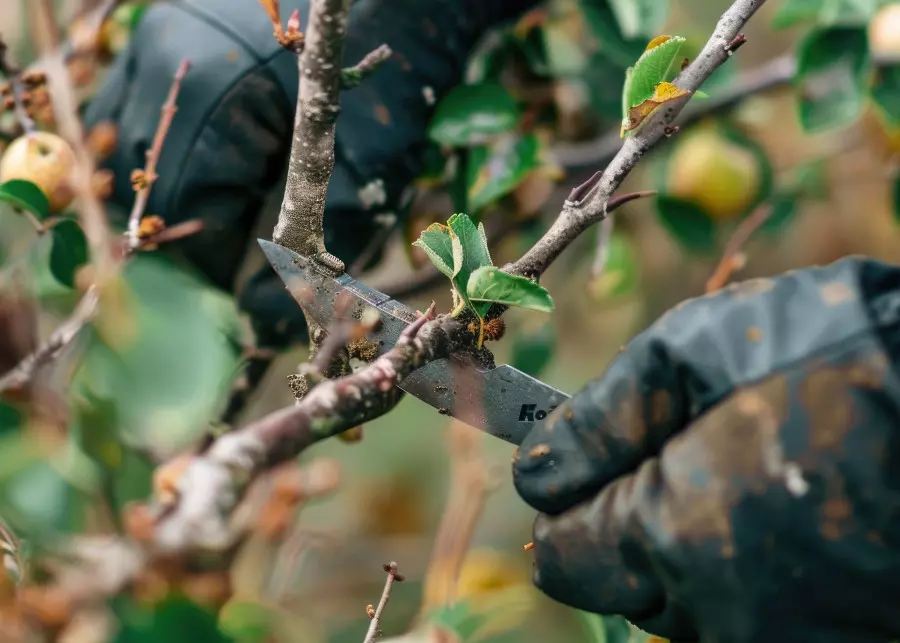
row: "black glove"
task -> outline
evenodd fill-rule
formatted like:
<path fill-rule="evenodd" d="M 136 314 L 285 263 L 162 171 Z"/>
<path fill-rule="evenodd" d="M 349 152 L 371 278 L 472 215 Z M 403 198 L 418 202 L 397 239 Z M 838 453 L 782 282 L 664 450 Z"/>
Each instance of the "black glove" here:
<path fill-rule="evenodd" d="M 289 153 L 298 82 L 296 59 L 275 42 L 267 15 L 255 0 L 172 0 L 153 4 L 144 15 L 128 50 L 117 60 L 106 85 L 85 112 L 88 127 L 110 119 L 119 125 L 119 148 L 106 165 L 116 173 L 113 202 L 126 212 L 135 198 L 129 181 L 132 169 L 143 167 L 173 75 L 184 57 L 193 65 L 181 88 L 178 111 L 165 143 L 147 213 L 161 214 L 169 225 L 196 218 L 206 221 L 205 231 L 172 245 L 220 287 L 231 291 L 246 251 L 256 243 L 250 238 L 265 197 L 279 185 Z M 485 30 L 537 4 L 537 0 L 358 0 L 351 9 L 344 59 L 349 67 L 383 42 L 391 46 L 395 55 L 359 87 L 343 92 L 336 132 L 336 168 L 328 193 L 325 221 L 325 242 L 329 251 L 350 264 L 375 235 L 377 212 L 396 212 L 401 192 L 422 169 L 420 156 L 426 145 L 426 129 L 435 101 L 461 81 L 466 59 Z M 303 337 L 306 327 L 300 310 L 268 265 L 249 280 L 240 297 L 241 306 L 251 314 L 262 346 L 279 347 Z M 362 203 L 359 190 L 378 179 L 383 180 L 384 203 Z M 308 16 L 308 0 L 282 1 L 284 18 L 297 7 L 303 24 Z"/>
<path fill-rule="evenodd" d="M 613 361 L 606 374 L 556 410 L 545 427 L 535 429 L 521 445 L 513 468 L 517 492 L 540 513 L 534 526 L 535 584 L 552 598 L 590 612 L 623 615 L 644 630 L 678 641 L 730 643 L 885 643 L 900 637 L 900 384 L 895 366 L 900 349 L 900 269 L 871 260 L 849 257 L 831 265 L 743 283 L 679 305 L 638 337 Z"/>

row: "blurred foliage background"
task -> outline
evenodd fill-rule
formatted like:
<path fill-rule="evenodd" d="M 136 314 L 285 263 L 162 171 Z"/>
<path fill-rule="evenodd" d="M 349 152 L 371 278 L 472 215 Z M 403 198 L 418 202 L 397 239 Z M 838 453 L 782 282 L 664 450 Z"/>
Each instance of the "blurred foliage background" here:
<path fill-rule="evenodd" d="M 492 345 L 499 362 L 509 362 L 570 393 L 600 373 L 621 345 L 673 304 L 702 293 L 738 224 L 768 207 L 767 220 L 740 250 L 738 278 L 767 275 L 860 253 L 891 261 L 900 253 L 897 158 L 900 147 L 900 65 L 900 2 L 770 0 L 749 24 L 747 42 L 690 103 L 695 122 L 661 145 L 628 179 L 623 191 L 657 189 L 660 196 L 628 203 L 615 214 L 615 225 L 591 229 L 542 279 L 557 304 L 553 315 L 511 310 L 506 337 Z M 236 597 L 221 616 L 240 641 L 290 640 L 337 643 L 361 641 L 367 625 L 366 604 L 377 602 L 384 580 L 381 564 L 394 559 L 407 579 L 396 586 L 382 625 L 387 635 L 399 635 L 414 622 L 427 592 L 429 564 L 453 490 L 454 448 L 499 479 L 479 517 L 458 585 L 458 597 L 480 601 L 506 587 L 517 588 L 517 607 L 490 641 L 618 641 L 641 638 L 616 619 L 592 619 L 552 603 L 531 588 L 528 543 L 533 512 L 517 498 L 507 474 L 513 447 L 454 424 L 415 399 L 405 399 L 394 412 L 365 426 L 361 442 L 330 440 L 303 453 L 302 460 L 331 459 L 341 468 L 338 490 L 304 508 L 285 546 L 248 545 L 232 572 Z M 427 259 L 409 245 L 428 224 L 463 211 L 487 224 L 497 266 L 520 255 L 551 222 L 570 189 L 602 166 L 618 145 L 624 72 L 659 33 L 683 35 L 685 57 L 700 50 L 727 1 L 549 0 L 545 5 L 486 38 L 462 86 L 438 104 L 429 134 L 434 144 L 407 221 L 392 236 L 384 262 L 364 278 L 375 287 L 404 291 L 406 303 L 423 311 L 432 299 L 449 310 L 451 293 L 444 281 L 427 279 Z M 15 402 L 0 405 L 0 512 L 17 530 L 39 540 L 40 534 L 100 530 L 127 502 L 150 494 L 153 457 L 169 456 L 197 439 L 221 414 L 250 335 L 231 300 L 160 254 L 139 254 L 128 264 L 113 315 L 101 314 L 62 368 L 69 438 L 40 434 Z M 36 323 L 45 337 L 78 301 L 77 270 L 87 259 L 79 231 L 60 226 L 36 241 L 32 225 L 12 210 L 21 194 L 8 190 L 0 211 L 0 249 L 5 296 L 22 287 L 40 303 Z M 293 401 L 285 379 L 306 356 L 300 346 L 279 358 L 240 419 L 243 423 Z M 20 62 L 34 56 L 18 0 L 4 0 L 0 29 Z M 103 33 L 111 53 L 122 48 L 141 11 L 128 2 Z M 102 76 L 85 75 L 79 86 L 86 96 Z M 262 258 L 254 255 L 244 270 L 249 275 Z M 479 640 L 476 627 L 464 639 Z"/>

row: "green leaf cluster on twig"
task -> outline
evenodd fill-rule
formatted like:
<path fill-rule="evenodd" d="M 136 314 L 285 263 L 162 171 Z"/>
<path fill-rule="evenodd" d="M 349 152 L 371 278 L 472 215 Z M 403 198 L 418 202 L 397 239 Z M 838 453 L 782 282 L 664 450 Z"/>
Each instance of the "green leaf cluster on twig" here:
<path fill-rule="evenodd" d="M 446 225 L 435 223 L 424 230 L 412 245 L 423 250 L 438 270 L 451 280 L 454 304 L 451 316 L 456 317 L 468 308 L 476 315 L 479 321 L 478 347 L 482 345 L 484 317 L 493 305 L 514 306 L 546 312 L 553 311 L 553 302 L 547 290 L 531 279 L 507 273 L 493 265 L 483 224 L 476 225 L 465 213 L 458 213 L 450 217 Z"/>

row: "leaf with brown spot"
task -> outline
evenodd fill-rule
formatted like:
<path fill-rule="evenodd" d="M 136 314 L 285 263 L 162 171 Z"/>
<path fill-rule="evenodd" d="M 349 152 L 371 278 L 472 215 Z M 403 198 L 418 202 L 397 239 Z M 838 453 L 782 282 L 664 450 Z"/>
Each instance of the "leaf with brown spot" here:
<path fill-rule="evenodd" d="M 664 104 L 671 103 L 686 102 L 693 93 L 668 82 L 661 82 L 655 88 L 652 96 L 635 106 L 629 108 L 626 118 L 623 122 L 622 133 L 632 132 L 637 128 L 659 107 Z"/>

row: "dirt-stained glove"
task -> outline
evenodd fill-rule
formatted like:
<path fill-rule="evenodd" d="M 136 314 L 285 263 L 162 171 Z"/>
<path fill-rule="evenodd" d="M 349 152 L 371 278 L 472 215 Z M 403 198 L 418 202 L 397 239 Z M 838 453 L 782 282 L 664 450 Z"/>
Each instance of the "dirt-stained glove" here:
<path fill-rule="evenodd" d="M 167 93 L 180 62 L 187 57 L 193 65 L 181 87 L 177 114 L 166 139 L 147 213 L 161 214 L 169 225 L 200 217 L 206 224 L 205 231 L 172 245 L 220 287 L 231 290 L 247 249 L 255 246 L 251 235 L 266 196 L 279 187 L 289 153 L 299 78 L 295 56 L 275 43 L 270 21 L 256 0 L 160 0 L 146 11 L 127 51 L 117 60 L 106 84 L 85 113 L 88 126 L 110 119 L 119 126 L 119 147 L 106 165 L 115 172 L 114 203 L 127 213 L 134 199 L 129 174 L 144 165 Z M 336 130 L 336 166 L 326 203 L 325 242 L 329 250 L 350 265 L 376 234 L 378 213 L 396 212 L 402 191 L 421 170 L 427 124 L 437 100 L 462 80 L 465 62 L 476 42 L 489 27 L 517 16 L 539 0 L 359 0 L 352 3 L 345 45 L 345 63 L 352 66 L 383 42 L 391 46 L 395 55 L 359 86 L 343 92 Z M 305 328 L 302 313 L 268 265 L 251 279 L 241 294 L 241 306 L 253 316 L 261 345 L 275 347 L 302 338 Z M 302 31 L 309 14 L 309 0 L 281 0 L 283 18 L 299 8 Z"/>
<path fill-rule="evenodd" d="M 674 640 L 725 643 L 886 643 L 900 638 L 900 381 L 895 368 L 900 349 L 900 268 L 853 256 L 830 265 L 742 283 L 677 306 L 629 344 L 601 377 L 555 411 L 545 428 L 534 429 L 521 446 L 513 466 L 517 492 L 540 513 L 534 527 L 535 584 L 553 599 L 590 612 L 623 615 L 643 629 Z"/>

